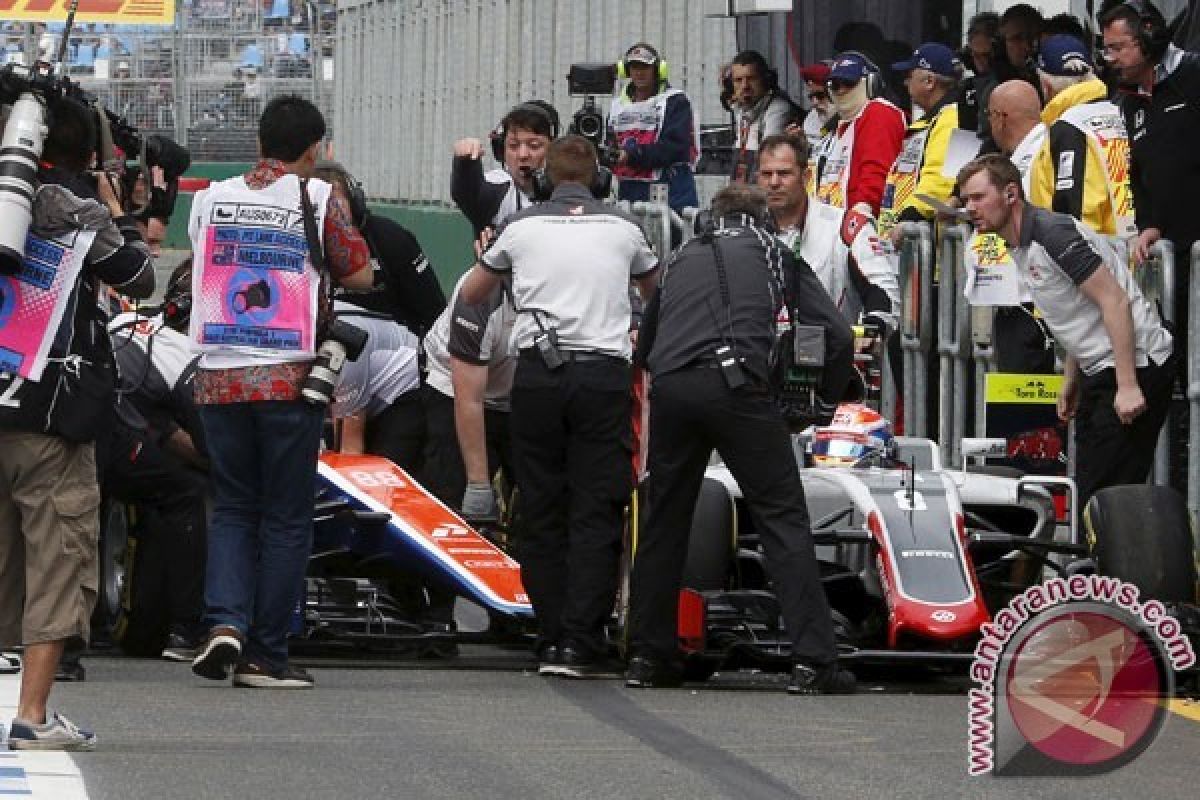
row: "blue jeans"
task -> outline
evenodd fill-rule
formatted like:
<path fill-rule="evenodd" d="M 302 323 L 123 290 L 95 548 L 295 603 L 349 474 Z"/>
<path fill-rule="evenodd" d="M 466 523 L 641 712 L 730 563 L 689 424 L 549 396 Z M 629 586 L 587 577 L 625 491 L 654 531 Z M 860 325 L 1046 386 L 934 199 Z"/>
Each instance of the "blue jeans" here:
<path fill-rule="evenodd" d="M 207 626 L 229 625 L 246 636 L 243 658 L 275 671 L 287 665 L 287 636 L 294 607 L 302 595 L 304 577 L 312 545 L 315 474 L 324 410 L 300 400 L 199 406 L 210 458 L 215 504 L 209 531 L 205 601 Z"/>

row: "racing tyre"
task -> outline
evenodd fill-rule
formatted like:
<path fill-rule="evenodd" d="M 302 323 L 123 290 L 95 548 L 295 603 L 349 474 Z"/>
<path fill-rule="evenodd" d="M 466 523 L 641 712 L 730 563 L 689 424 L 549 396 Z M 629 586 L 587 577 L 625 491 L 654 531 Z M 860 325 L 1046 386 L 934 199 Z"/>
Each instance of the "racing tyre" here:
<path fill-rule="evenodd" d="M 166 547 L 161 538 L 147 533 L 153 529 L 140 507 L 136 507 L 128 529 L 124 555 L 124 581 L 120 594 L 120 603 L 111 637 L 126 654 L 137 657 L 158 657 L 164 648 L 169 630 L 169 607 L 166 582 Z"/>
<path fill-rule="evenodd" d="M 688 550 L 683 573 L 683 587 L 701 591 L 726 589 L 731 564 L 736 550 L 735 502 L 722 483 L 710 478 L 705 478 L 697 499 L 688 544 Z"/>
<path fill-rule="evenodd" d="M 1168 487 L 1145 485 L 1126 485 L 1102 489 L 1092 497 L 1084 511 L 1085 532 L 1099 573 L 1119 578 L 1137 586 L 1142 596 L 1168 603 L 1177 602 L 1193 602 L 1196 592 L 1196 564 L 1188 513 L 1182 495 Z"/>

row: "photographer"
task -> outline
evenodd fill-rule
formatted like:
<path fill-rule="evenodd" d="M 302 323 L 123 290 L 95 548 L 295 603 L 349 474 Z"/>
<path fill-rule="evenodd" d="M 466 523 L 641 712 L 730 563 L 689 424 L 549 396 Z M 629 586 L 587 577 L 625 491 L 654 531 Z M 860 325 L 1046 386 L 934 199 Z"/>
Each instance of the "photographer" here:
<path fill-rule="evenodd" d="M 132 220 L 122 214 L 119 192 L 105 175 L 94 194 L 82 174 L 92 162 L 96 120 L 82 104 L 52 94 L 45 98 L 51 120 L 36 176 L 29 241 L 37 248 L 18 266 L 7 261 L 1 278 L 6 308 L 0 319 L 0 345 L 17 358 L 7 357 L 0 369 L 0 535 L 0 646 L 24 644 L 21 696 L 7 739 L 11 749 L 89 750 L 95 746 L 95 736 L 45 707 L 66 640 L 87 638 L 96 588 L 99 493 L 94 448 L 97 429 L 111 408 L 114 374 L 112 350 L 96 300 L 99 280 L 134 298 L 153 293 L 154 275 L 149 256 Z M 23 307 L 61 308 L 61 314 L 15 313 L 13 294 L 20 295 Z M 37 279 L 47 268 L 69 277 L 46 285 Z M 2 223 L 15 224 L 13 207 L 9 205 Z M 8 120 L 29 110 L 18 102 Z"/>
<path fill-rule="evenodd" d="M 451 176 L 451 197 L 478 234 L 487 226 L 500 226 L 513 214 L 531 205 L 533 173 L 544 168 L 547 146 L 559 135 L 560 124 L 557 112 L 550 104 L 540 100 L 533 100 L 514 106 L 490 135 L 493 156 L 504 166 L 484 173 L 482 165 L 484 144 L 477 138 L 464 138 L 455 142 Z"/>
<path fill-rule="evenodd" d="M 642 42 L 629 48 L 618 69 L 630 79 L 612 102 L 609 117 L 610 136 L 618 145 L 620 153 L 613 171 L 618 180 L 618 198 L 632 202 L 649 200 L 651 183 L 667 184 L 668 204 L 675 211 L 699 205 L 693 170 L 700 156 L 699 127 L 691 104 L 685 93 L 670 86 L 666 63 L 654 48 Z"/>
<path fill-rule="evenodd" d="M 316 464 L 325 408 L 301 398 L 301 389 L 312 367 L 319 334 L 333 321 L 327 307 L 318 310 L 328 280 L 359 290 L 372 286 L 368 248 L 353 224 L 345 199 L 327 182 L 310 178 L 326 128 L 321 112 L 304 98 L 282 94 L 268 104 L 259 122 L 260 161 L 247 174 L 214 184 L 195 197 L 189 228 L 194 252 L 193 306 L 189 336 L 195 349 L 203 353 L 194 385 L 209 451 L 216 503 L 210 525 L 206 592 L 208 637 L 191 668 L 202 677 L 224 681 L 235 662 L 234 685 L 258 688 L 302 689 L 313 687 L 312 677 L 289 664 L 286 639 L 311 550 Z"/>
<path fill-rule="evenodd" d="M 446 298 L 436 275 L 415 236 L 405 228 L 388 218 L 370 213 L 362 187 L 340 163 L 331 161 L 320 161 L 313 175 L 336 186 L 347 200 L 354 225 L 363 236 L 370 251 L 372 270 L 372 287 L 365 292 L 339 287 L 335 293 L 338 299 L 362 308 L 388 315 L 397 323 L 418 336 L 424 335 L 446 307 Z"/>
<path fill-rule="evenodd" d="M 646 312 L 637 357 L 648 366 L 653 382 L 648 460 L 647 512 L 631 573 L 629 630 L 631 655 L 625 684 L 635 688 L 679 685 L 682 681 L 676 619 L 691 520 L 709 456 L 715 447 L 741 488 L 756 522 L 792 645 L 793 672 L 787 691 L 802 694 L 851 693 L 855 687 L 854 675 L 839 668 L 832 620 L 819 573 L 802 484 L 787 427 L 772 395 L 771 374 L 787 353 L 778 346 L 790 338 L 777 333 L 777 321 L 786 307 L 793 324 L 821 326 L 827 341 L 826 368 L 850 369 L 853 334 L 806 264 L 796 258 L 763 227 L 769 222 L 766 194 L 759 188 L 734 183 L 716 194 L 712 210 L 716 227 L 678 249 L 666 266 L 660 287 Z M 826 385 L 830 402 L 841 400 L 839 389 Z"/>
<path fill-rule="evenodd" d="M 589 678 L 602 672 L 607 649 L 604 630 L 616 598 L 624 508 L 633 484 L 631 458 L 630 281 L 635 280 L 645 296 L 652 294 L 657 263 L 644 232 L 632 218 L 596 199 L 598 171 L 595 147 L 582 136 L 568 135 L 552 143 L 547 154 L 547 175 L 554 188 L 550 200 L 513 217 L 469 273 L 460 291 L 464 303 L 484 303 L 510 274 L 514 305 L 518 311 L 514 334 L 520 354 L 513 383 L 511 421 L 512 445 L 523 519 L 520 541 L 521 574 L 539 622 L 539 673 Z"/>

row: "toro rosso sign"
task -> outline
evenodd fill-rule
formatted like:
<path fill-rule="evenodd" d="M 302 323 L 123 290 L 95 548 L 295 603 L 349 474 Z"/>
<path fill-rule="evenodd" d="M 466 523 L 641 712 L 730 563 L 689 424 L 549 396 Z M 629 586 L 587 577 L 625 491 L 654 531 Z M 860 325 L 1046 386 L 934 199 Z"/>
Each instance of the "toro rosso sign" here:
<path fill-rule="evenodd" d="M 175 0 L 79 0 L 76 22 L 120 23 L 148 25 L 173 25 L 175 20 Z M 36 21 L 65 21 L 70 0 L 0 0 L 0 19 Z"/>

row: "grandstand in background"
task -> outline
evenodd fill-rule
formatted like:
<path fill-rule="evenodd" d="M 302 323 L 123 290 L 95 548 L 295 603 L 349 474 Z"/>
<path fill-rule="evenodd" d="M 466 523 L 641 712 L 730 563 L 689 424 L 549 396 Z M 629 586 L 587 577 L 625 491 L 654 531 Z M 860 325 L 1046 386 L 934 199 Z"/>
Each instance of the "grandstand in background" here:
<path fill-rule="evenodd" d="M 188 146 L 195 161 L 253 161 L 256 156 L 256 125 L 262 106 L 277 94 L 298 94 L 313 99 L 333 123 L 333 55 L 336 9 L 331 0 L 179 0 L 176 27 L 77 23 L 69 39 L 66 60 L 70 76 L 142 131 L 163 133 Z M 3 22 L 0 35 L 5 63 L 55 59 L 62 41 L 63 24 Z"/>

